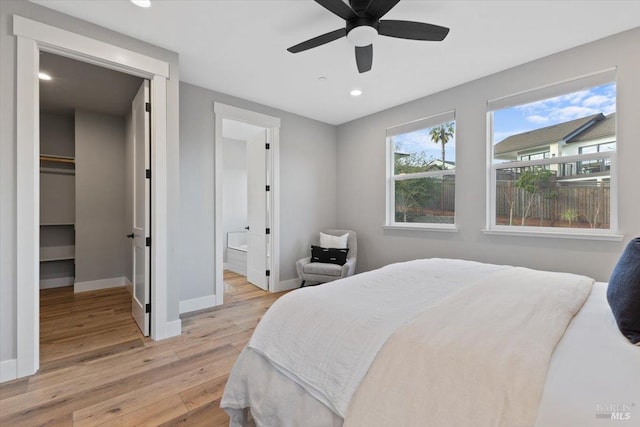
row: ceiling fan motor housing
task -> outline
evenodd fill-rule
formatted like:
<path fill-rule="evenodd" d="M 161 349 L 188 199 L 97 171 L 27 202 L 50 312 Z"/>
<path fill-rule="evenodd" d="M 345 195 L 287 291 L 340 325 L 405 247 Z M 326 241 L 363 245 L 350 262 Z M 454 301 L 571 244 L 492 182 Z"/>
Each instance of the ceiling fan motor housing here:
<path fill-rule="evenodd" d="M 373 43 L 374 39 L 379 35 L 378 26 L 379 24 L 377 20 L 371 18 L 366 16 L 361 16 L 346 22 L 347 39 L 356 46 L 361 47 L 367 46 Z"/>

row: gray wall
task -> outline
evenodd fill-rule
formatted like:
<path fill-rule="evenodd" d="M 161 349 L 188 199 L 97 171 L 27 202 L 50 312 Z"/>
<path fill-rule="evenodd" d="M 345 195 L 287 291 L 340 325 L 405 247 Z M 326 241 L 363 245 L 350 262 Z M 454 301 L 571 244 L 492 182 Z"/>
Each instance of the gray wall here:
<path fill-rule="evenodd" d="M 74 157 L 74 119 L 73 115 L 64 115 L 40 112 L 40 146 L 41 154 L 49 154 L 61 156 Z"/>
<path fill-rule="evenodd" d="M 338 226 L 356 229 L 359 238 L 358 265 L 360 271 L 373 269 L 395 261 L 426 257 L 451 257 L 586 274 L 600 280 L 607 280 L 618 255 L 627 241 L 640 234 L 640 196 L 637 166 L 640 154 L 640 122 L 637 117 L 640 94 L 640 28 L 638 28 L 486 77 L 343 125 L 338 127 Z M 491 236 L 481 233 L 486 223 L 486 106 L 488 100 L 614 67 L 618 67 L 618 94 L 617 98 L 620 231 L 625 237 L 625 242 L 593 241 L 507 236 Z M 456 210 L 459 233 L 382 230 L 385 219 L 385 128 L 452 109 L 456 110 L 457 145 L 456 192 Z"/>
<path fill-rule="evenodd" d="M 126 272 L 125 246 L 131 242 L 126 237 L 127 231 L 125 221 L 125 124 L 124 118 L 99 113 L 77 110 L 75 116 L 76 188 L 76 283 L 125 276 Z"/>
<path fill-rule="evenodd" d="M 280 209 L 281 215 L 280 280 L 296 278 L 295 260 L 306 255 L 311 238 L 321 229 L 335 227 L 336 220 L 336 127 L 320 122 L 185 83 L 180 84 L 180 145 L 181 223 L 182 245 L 193 250 L 182 252 L 181 301 L 211 295 L 214 291 L 214 125 L 213 103 L 218 102 L 281 118 L 280 147 Z"/>
<path fill-rule="evenodd" d="M 179 219 L 180 204 L 179 191 L 180 187 L 179 178 L 178 82 L 179 78 L 178 55 L 172 52 L 43 7 L 24 0 L 1 0 L 0 5 L 0 50 L 2 57 L 0 66 L 0 169 L 0 362 L 16 358 L 16 285 L 16 233 L 16 145 L 15 81 L 16 77 L 16 40 L 12 35 L 11 15 L 16 14 L 157 58 L 170 63 L 170 78 L 167 83 L 167 134 L 168 154 L 167 158 L 168 180 L 168 270 L 167 321 L 173 321 L 179 318 L 180 268 L 179 243 L 180 226 Z"/>
<path fill-rule="evenodd" d="M 247 168 L 247 142 L 238 140 L 229 139 L 225 139 L 223 145 L 223 188 L 224 188 L 222 205 L 223 215 L 223 226 L 225 237 L 229 231 L 241 231 L 248 225 L 247 210 L 248 207 L 247 180 L 248 173 Z M 226 241 L 225 243 L 224 256 L 224 261 L 227 261 Z"/>

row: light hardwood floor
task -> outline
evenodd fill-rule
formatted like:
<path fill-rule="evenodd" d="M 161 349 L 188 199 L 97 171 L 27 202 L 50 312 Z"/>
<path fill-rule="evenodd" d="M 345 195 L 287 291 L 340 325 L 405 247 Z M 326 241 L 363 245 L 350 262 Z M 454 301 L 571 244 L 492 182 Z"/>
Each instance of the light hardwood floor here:
<path fill-rule="evenodd" d="M 41 368 L 36 375 L 0 385 L 0 426 L 161 426 L 187 425 L 192 426 L 228 426 L 228 417 L 218 406 L 231 367 L 267 308 L 284 293 L 269 294 L 246 282 L 246 278 L 225 271 L 225 305 L 182 317 L 182 336 L 156 342 L 142 336 L 131 318 L 130 295 L 123 287 L 74 295 L 71 287 L 41 291 Z"/>

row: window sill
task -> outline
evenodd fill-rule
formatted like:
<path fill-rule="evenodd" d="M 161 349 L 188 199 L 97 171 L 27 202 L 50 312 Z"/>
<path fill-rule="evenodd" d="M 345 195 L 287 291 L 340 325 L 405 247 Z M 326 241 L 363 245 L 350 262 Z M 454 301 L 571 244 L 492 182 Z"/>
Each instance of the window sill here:
<path fill-rule="evenodd" d="M 566 239 L 586 240 L 609 241 L 623 241 L 624 236 L 619 234 L 605 233 L 568 232 L 562 231 L 543 231 L 529 230 L 489 229 L 483 229 L 482 232 L 486 235 L 522 236 L 527 237 L 557 238 Z"/>
<path fill-rule="evenodd" d="M 458 232 L 458 227 L 454 224 L 424 224 L 409 223 L 405 224 L 382 225 L 383 229 L 388 230 L 404 230 L 427 231 L 452 232 Z"/>

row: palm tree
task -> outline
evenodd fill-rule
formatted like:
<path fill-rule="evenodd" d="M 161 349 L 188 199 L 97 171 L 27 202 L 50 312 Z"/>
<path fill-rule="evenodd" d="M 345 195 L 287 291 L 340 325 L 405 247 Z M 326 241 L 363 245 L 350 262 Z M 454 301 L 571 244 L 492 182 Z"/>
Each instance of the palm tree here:
<path fill-rule="evenodd" d="M 432 141 L 437 144 L 441 144 L 442 152 L 442 164 L 441 169 L 444 170 L 446 166 L 445 165 L 445 146 L 454 135 L 454 122 L 449 122 L 441 125 L 436 126 L 431 129 L 429 133 Z"/>
<path fill-rule="evenodd" d="M 440 143 L 442 150 L 442 161 L 441 170 L 446 170 L 445 157 L 445 146 L 448 141 L 454 136 L 454 122 L 448 122 L 431 128 L 430 132 L 431 140 L 436 144 Z M 444 209 L 444 186 L 441 182 L 440 208 L 442 212 Z"/>

